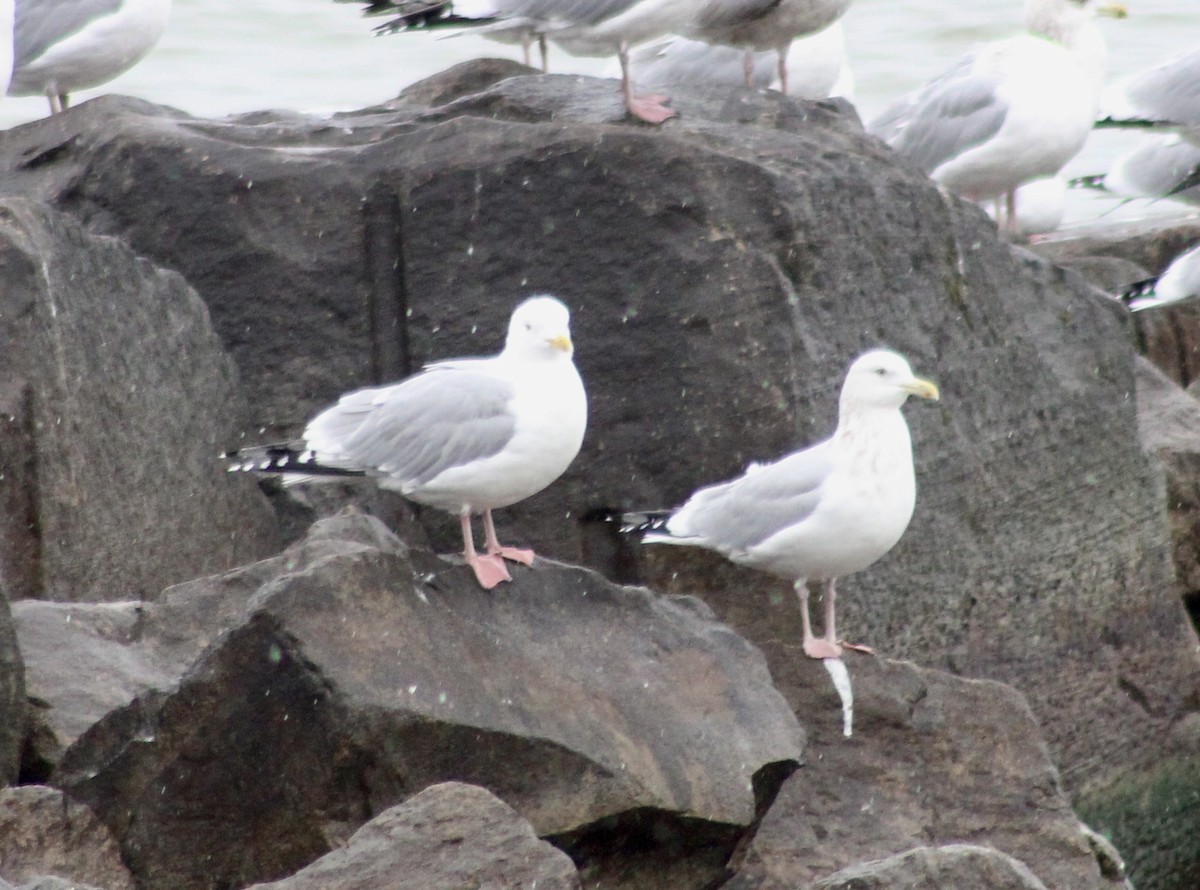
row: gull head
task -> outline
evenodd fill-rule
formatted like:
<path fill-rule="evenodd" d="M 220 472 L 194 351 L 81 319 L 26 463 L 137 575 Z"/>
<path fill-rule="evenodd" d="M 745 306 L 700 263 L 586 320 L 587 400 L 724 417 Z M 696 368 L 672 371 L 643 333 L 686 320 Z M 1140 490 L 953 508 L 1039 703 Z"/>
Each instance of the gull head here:
<path fill-rule="evenodd" d="M 1126 18 L 1128 10 L 1120 3 L 1100 3 L 1095 0 L 1025 0 L 1023 17 L 1026 27 L 1030 32 L 1043 35 L 1070 48 L 1086 36 L 1088 40 L 1099 39 L 1094 23 L 1094 17 Z"/>
<path fill-rule="evenodd" d="M 569 311 L 564 304 L 554 297 L 547 295 L 538 295 L 525 300 L 514 311 L 510 321 L 504 352 L 530 356 L 556 357 L 565 355 L 569 358 L 573 353 L 573 346 L 570 335 Z"/>
<path fill-rule="evenodd" d="M 928 380 L 916 377 L 904 357 L 893 351 L 880 349 L 868 352 L 856 359 L 849 368 L 841 392 L 842 409 L 870 407 L 899 409 L 910 395 L 936 401 L 940 394 L 936 385 Z"/>

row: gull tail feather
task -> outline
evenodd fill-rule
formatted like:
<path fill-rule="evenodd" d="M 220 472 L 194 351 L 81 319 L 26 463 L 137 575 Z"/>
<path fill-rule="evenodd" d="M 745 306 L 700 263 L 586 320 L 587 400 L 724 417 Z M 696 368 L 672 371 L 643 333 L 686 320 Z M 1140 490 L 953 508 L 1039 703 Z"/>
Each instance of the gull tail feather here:
<path fill-rule="evenodd" d="M 223 453 L 222 457 L 227 463 L 227 472 L 259 473 L 283 476 L 285 486 L 303 482 L 322 481 L 332 482 L 340 478 L 365 476 L 363 471 L 349 468 L 333 466 L 321 463 L 313 451 L 290 444 L 273 444 L 239 449 Z"/>

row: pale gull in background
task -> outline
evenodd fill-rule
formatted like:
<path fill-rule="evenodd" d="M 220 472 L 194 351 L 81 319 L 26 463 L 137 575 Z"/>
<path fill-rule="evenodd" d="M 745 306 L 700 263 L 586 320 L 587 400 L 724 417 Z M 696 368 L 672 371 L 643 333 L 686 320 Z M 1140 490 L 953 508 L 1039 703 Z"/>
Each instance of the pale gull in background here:
<path fill-rule="evenodd" d="M 450 512 L 460 517 L 465 559 L 485 589 L 511 578 L 503 559 L 532 564 L 534 552 L 500 545 L 495 532 L 491 510 L 514 504 L 543 490 L 563 473 L 579 451 L 586 427 L 587 407 L 584 388 L 573 362 L 568 309 L 554 297 L 536 296 L 520 304 L 511 317 L 504 349 L 494 357 L 440 361 L 398 384 L 352 391 L 308 423 L 299 444 L 250 448 L 231 453 L 231 470 L 285 474 L 293 481 L 316 481 L 350 475 L 369 476 L 382 488 L 395 491 L 413 501 Z M 483 514 L 486 554 L 476 553 L 470 516 Z"/>
<path fill-rule="evenodd" d="M 52 114 L 66 109 L 71 91 L 97 86 L 115 78 L 142 59 L 154 46 L 166 30 L 172 0 L 16 0 L 12 76 L 7 92 L 11 96 L 47 95 Z"/>
<path fill-rule="evenodd" d="M 1083 147 L 1095 119 L 1106 54 L 1104 38 L 1094 20 L 1095 14 L 1123 17 L 1125 8 L 1115 5 L 1099 7 L 1089 0 L 1027 0 L 1023 17 L 1029 33 L 980 46 L 919 91 L 899 100 L 869 124 L 868 130 L 886 141 L 898 152 L 952 192 L 978 202 L 994 201 L 1000 226 L 1011 231 L 1016 229 L 1015 194 L 1017 187 L 1033 179 L 1055 175 Z"/>
<path fill-rule="evenodd" d="M 1113 163 L 1107 173 L 1078 177 L 1070 181 L 1071 187 L 1096 189 L 1127 198 L 1171 199 L 1192 203 L 1200 203 L 1200 183 L 1196 180 L 1200 168 L 1200 147 L 1176 134 L 1150 136 L 1138 147 L 1118 157 Z"/>
<path fill-rule="evenodd" d="M 640 46 L 631 55 L 631 72 L 636 82 L 650 88 L 670 88 L 683 84 L 702 84 L 724 86 L 736 86 L 745 84 L 745 53 L 739 49 L 681 37 L 674 37 Z M 813 100 L 836 96 L 853 99 L 854 78 L 846 57 L 844 32 L 840 20 L 819 32 L 793 41 L 787 55 L 789 93 L 794 97 Z M 760 89 L 779 86 L 777 57 L 775 51 L 753 52 L 749 86 Z"/>
<path fill-rule="evenodd" d="M 1132 312 L 1158 308 L 1190 298 L 1200 297 L 1200 243 L 1175 257 L 1161 274 L 1153 278 L 1136 283 L 1119 296 Z"/>
<path fill-rule="evenodd" d="M 812 658 L 837 658 L 842 652 L 835 625 L 835 579 L 865 569 L 890 551 L 907 528 L 915 507 L 916 486 L 910 433 L 900 408 L 910 395 L 937 400 L 938 388 L 931 382 L 915 377 L 907 361 L 895 352 L 874 349 L 852 362 L 841 390 L 838 424 L 831 438 L 769 464 L 752 464 L 740 478 L 698 490 L 678 510 L 661 514 L 627 514 L 625 531 L 645 531 L 644 542 L 695 546 L 717 551 L 732 561 L 791 580 L 801 601 L 804 652 Z M 808 581 L 824 580 L 824 637 L 816 639 L 811 627 Z"/>
<path fill-rule="evenodd" d="M 1104 123 L 1127 123 L 1137 126 L 1145 124 L 1159 124 L 1166 128 L 1173 128 L 1190 140 L 1200 145 L 1200 47 L 1181 54 L 1162 63 L 1117 81 L 1104 91 L 1101 103 L 1100 115 Z"/>

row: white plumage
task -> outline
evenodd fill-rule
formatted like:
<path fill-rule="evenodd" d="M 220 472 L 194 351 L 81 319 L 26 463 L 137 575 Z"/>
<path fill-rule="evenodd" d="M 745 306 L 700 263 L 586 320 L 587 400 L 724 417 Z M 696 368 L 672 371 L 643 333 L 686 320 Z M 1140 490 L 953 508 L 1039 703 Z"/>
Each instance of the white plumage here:
<path fill-rule="evenodd" d="M 813 657 L 837 657 L 842 652 L 834 624 L 835 579 L 864 569 L 886 554 L 901 538 L 914 511 L 916 487 L 909 430 L 900 409 L 909 395 L 938 399 L 937 386 L 914 376 L 905 358 L 886 349 L 865 353 L 850 366 L 841 391 L 838 424 L 831 438 L 769 464 L 751 465 L 740 478 L 701 489 L 644 537 L 645 542 L 697 546 L 717 551 L 734 562 L 792 580 L 802 603 L 805 652 Z M 825 580 L 825 638 L 817 640 L 810 630 L 807 581 Z"/>
<path fill-rule="evenodd" d="M 313 481 L 333 474 L 369 475 L 382 487 L 461 517 L 465 556 L 485 588 L 510 579 L 503 558 L 530 563 L 534 553 L 498 544 L 490 511 L 528 498 L 559 478 L 579 452 L 586 426 L 587 406 L 583 385 L 572 359 L 568 309 L 554 297 L 538 296 L 524 301 L 512 314 L 504 349 L 496 357 L 442 361 L 397 384 L 353 391 L 308 422 L 300 447 L 270 446 L 236 452 L 232 469 L 296 474 L 292 481 Z M 484 516 L 486 555 L 475 552 L 470 522 L 473 513 Z"/>

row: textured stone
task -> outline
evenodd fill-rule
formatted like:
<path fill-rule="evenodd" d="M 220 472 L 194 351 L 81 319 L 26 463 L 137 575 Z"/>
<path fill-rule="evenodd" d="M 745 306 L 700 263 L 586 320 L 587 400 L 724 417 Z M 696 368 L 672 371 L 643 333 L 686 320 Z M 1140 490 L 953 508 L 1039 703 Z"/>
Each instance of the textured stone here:
<path fill-rule="evenodd" d="M 431 786 L 400 805 L 384 811 L 353 834 L 345 846 L 330 853 L 290 877 L 275 882 L 253 885 L 258 890 L 417 890 L 456 887 L 485 887 L 491 890 L 578 890 L 580 883 L 574 865 L 565 854 L 537 838 L 529 824 L 495 796 L 477 787 L 454 782 Z"/>
<path fill-rule="evenodd" d="M 1000 852 L 984 847 L 962 844 L 940 847 L 920 847 L 893 857 L 852 867 L 814 883 L 811 890 L 940 890 L 947 887 L 956 890 L 1046 890 L 1046 886 L 1020 862 Z"/>
<path fill-rule="evenodd" d="M 0 406 L 7 416 L 0 439 L 11 447 L 0 460 L 19 488 L 3 495 L 12 512 L 0 513 L 0 570 L 13 600 L 28 597 L 62 600 L 149 598 L 170 583 L 230 567 L 277 546 L 277 534 L 262 497 L 226 478 L 216 457 L 244 410 L 236 392 L 233 368 L 213 334 L 204 305 L 181 278 L 138 257 L 117 240 L 90 235 L 69 217 L 16 197 L 0 203 L 0 261 L 5 271 L 0 301 Z"/>
<path fill-rule="evenodd" d="M 28 785 L 0 790 L 0 877 L 19 885 L 34 880 L 37 886 L 48 886 L 49 875 L 73 885 L 86 884 L 110 890 L 134 890 L 131 874 L 121 861 L 120 852 L 111 834 L 88 808 L 65 799 L 61 791 L 43 786 Z"/>

